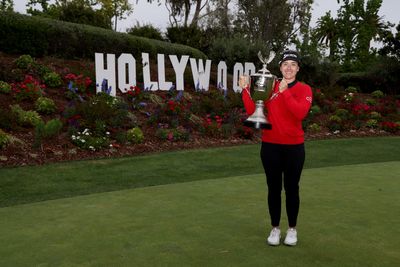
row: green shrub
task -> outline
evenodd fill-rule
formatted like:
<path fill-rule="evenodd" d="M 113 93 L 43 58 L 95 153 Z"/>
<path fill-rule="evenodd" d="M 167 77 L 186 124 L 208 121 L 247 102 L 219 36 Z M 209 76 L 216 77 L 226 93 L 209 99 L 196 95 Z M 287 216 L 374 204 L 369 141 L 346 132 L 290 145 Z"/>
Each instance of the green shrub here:
<path fill-rule="evenodd" d="M 374 106 L 378 103 L 377 102 L 375 99 L 369 98 L 365 100 L 366 104 L 370 106 Z"/>
<path fill-rule="evenodd" d="M 329 117 L 329 121 L 332 122 L 340 123 L 342 122 L 342 118 L 340 116 L 336 115 L 333 115 Z"/>
<path fill-rule="evenodd" d="M 343 126 L 342 123 L 342 119 L 337 115 L 333 115 L 329 117 L 328 125 L 327 125 L 330 131 L 335 131 L 342 130 Z"/>
<path fill-rule="evenodd" d="M 179 127 L 170 129 L 166 128 L 160 128 L 156 131 L 156 135 L 159 139 L 163 140 L 174 141 L 178 141 L 182 140 L 185 141 L 189 140 L 189 132 L 185 129 L 182 127 Z"/>
<path fill-rule="evenodd" d="M 95 135 L 103 135 L 106 129 L 110 127 L 118 128 L 123 126 L 125 122 L 129 120 L 128 115 L 128 108 L 127 104 L 123 100 L 123 99 L 110 96 L 104 93 L 100 93 L 93 96 L 87 101 L 79 103 L 76 108 L 76 114 L 79 114 L 81 117 L 80 121 L 83 127 L 90 129 Z"/>
<path fill-rule="evenodd" d="M 379 121 L 380 119 L 381 121 L 382 115 L 378 112 L 374 111 L 370 113 L 369 116 L 370 119 L 374 119 Z"/>
<path fill-rule="evenodd" d="M 127 141 L 132 142 L 130 143 L 138 144 L 143 142 L 144 138 L 144 136 L 142 131 L 139 127 L 135 127 L 127 131 L 126 136 L 127 134 Z"/>
<path fill-rule="evenodd" d="M 43 121 L 42 120 L 39 114 L 35 111 L 25 111 L 17 104 L 11 106 L 11 112 L 15 114 L 17 116 L 18 124 L 22 126 L 30 127 L 35 126 L 39 123 Z"/>
<path fill-rule="evenodd" d="M 310 113 L 313 115 L 317 115 L 321 113 L 321 108 L 317 105 L 313 105 L 310 110 Z"/>
<path fill-rule="evenodd" d="M 336 114 L 339 118 L 340 117 L 341 120 L 347 120 L 349 116 L 349 111 L 345 109 L 338 109 L 337 111 L 336 109 L 335 116 Z M 336 121 L 339 122 L 341 121 Z"/>
<path fill-rule="evenodd" d="M 56 106 L 53 100 L 49 98 L 45 97 L 40 97 L 35 101 L 35 105 L 36 111 L 37 111 L 42 114 L 51 114 L 55 112 L 56 110 Z"/>
<path fill-rule="evenodd" d="M 344 90 L 348 93 L 353 93 L 353 94 L 358 92 L 358 89 L 357 88 L 353 86 L 350 86 L 348 87 Z"/>
<path fill-rule="evenodd" d="M 48 87 L 55 88 L 61 86 L 62 84 L 63 83 L 61 78 L 60 75 L 54 72 L 49 72 L 45 74 L 43 78 L 44 82 Z"/>
<path fill-rule="evenodd" d="M 384 93 L 380 90 L 375 90 L 377 91 L 373 91 L 371 94 L 372 97 L 377 98 L 378 98 L 378 99 L 383 97 L 384 95 Z"/>
<path fill-rule="evenodd" d="M 367 119 L 366 126 L 366 127 L 371 128 L 377 128 L 378 126 L 378 121 L 375 119 L 369 119 L 368 121 Z"/>
<path fill-rule="evenodd" d="M 127 33 L 131 35 L 143 37 L 151 39 L 155 39 L 157 40 L 164 41 L 162 34 L 160 30 L 156 28 L 151 25 L 147 25 L 141 26 L 138 25 L 128 29 L 127 32 Z"/>
<path fill-rule="evenodd" d="M 38 122 L 35 126 L 35 136 L 34 140 L 33 147 L 36 148 L 40 147 L 43 141 L 43 139 L 48 139 L 53 137 L 57 135 L 61 130 L 63 126 L 63 123 L 58 119 L 53 119 L 45 123 L 42 121 Z"/>
<path fill-rule="evenodd" d="M 35 61 L 30 55 L 21 55 L 21 56 L 14 61 L 14 62 L 19 69 L 23 69 L 25 70 L 31 68 Z"/>
<path fill-rule="evenodd" d="M 313 123 L 308 126 L 308 130 L 312 131 L 310 132 L 316 132 L 314 133 L 319 132 L 321 131 L 321 129 L 320 125 L 316 124 L 318 123 Z"/>
<path fill-rule="evenodd" d="M 18 115 L 12 112 L 11 113 L 9 109 L 4 109 L 0 107 L 0 129 L 9 130 L 14 130 L 18 128 L 17 122 L 18 122 Z"/>
<path fill-rule="evenodd" d="M 90 130 L 86 128 L 81 132 L 79 131 L 74 134 L 71 135 L 72 142 L 79 147 L 83 149 L 94 151 L 110 146 L 109 133 L 104 136 L 94 136 Z"/>
<path fill-rule="evenodd" d="M 44 134 L 43 134 L 45 138 L 50 138 L 59 134 L 63 126 L 63 124 L 61 120 L 59 119 L 52 119 L 45 124 L 44 130 Z"/>
<path fill-rule="evenodd" d="M 9 94 L 11 91 L 11 85 L 6 82 L 2 81 L 0 81 L 0 93 L 7 94 Z"/>
<path fill-rule="evenodd" d="M 122 53 L 132 53 L 137 60 L 141 57 L 141 52 L 148 52 L 154 59 L 158 53 L 181 56 L 181 55 L 187 55 L 194 58 L 206 58 L 205 54 L 200 51 L 187 46 L 174 44 L 157 40 L 133 36 L 128 34 L 82 24 L 71 23 L 37 16 L 31 16 L 14 13 L 0 13 L 0 30 L 2 37 L 0 40 L 0 46 L 3 52 L 14 54 L 28 54 L 35 57 L 41 57 L 47 55 L 54 55 L 66 58 L 93 58 L 95 53 L 100 52 L 112 53 L 118 55 Z"/>
<path fill-rule="evenodd" d="M 2 149 L 6 147 L 10 142 L 10 138 L 8 134 L 7 134 L 2 130 L 0 128 L 0 149 Z"/>

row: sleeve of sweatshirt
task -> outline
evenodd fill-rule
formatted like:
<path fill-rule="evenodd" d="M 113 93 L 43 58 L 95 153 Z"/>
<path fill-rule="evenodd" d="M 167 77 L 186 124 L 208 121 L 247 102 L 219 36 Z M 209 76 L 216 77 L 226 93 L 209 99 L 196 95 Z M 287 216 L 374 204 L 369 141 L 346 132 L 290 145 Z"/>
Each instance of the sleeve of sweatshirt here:
<path fill-rule="evenodd" d="M 244 104 L 244 105 L 247 115 L 252 115 L 255 110 L 255 104 L 250 95 L 249 90 L 250 89 L 246 88 L 242 90 L 242 100 Z"/>
<path fill-rule="evenodd" d="M 294 98 L 291 92 L 291 90 L 286 90 L 281 94 L 284 96 L 285 100 L 286 106 L 291 113 L 297 118 L 301 120 L 303 120 L 306 116 L 311 106 L 312 102 L 312 91 L 309 85 L 304 85 L 303 89 L 300 91 L 300 95 L 298 97 Z"/>

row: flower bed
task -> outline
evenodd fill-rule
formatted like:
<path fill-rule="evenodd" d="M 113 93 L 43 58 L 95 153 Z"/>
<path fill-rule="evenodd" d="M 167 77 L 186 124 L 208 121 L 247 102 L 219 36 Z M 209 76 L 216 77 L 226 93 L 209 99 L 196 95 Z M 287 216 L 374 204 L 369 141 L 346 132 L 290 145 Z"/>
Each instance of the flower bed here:
<path fill-rule="evenodd" d="M 109 157 L 191 148 L 254 143 L 259 142 L 259 132 L 243 126 L 242 122 L 247 117 L 244 111 L 240 94 L 211 87 L 208 92 L 192 89 L 190 84 L 185 84 L 185 91 L 144 91 L 141 85 L 131 86 L 126 94 L 118 93 L 117 97 L 108 96 L 110 90 L 106 84 L 99 85 L 103 92 L 96 95 L 96 86 L 94 82 L 93 62 L 68 61 L 51 58 L 39 61 L 27 56 L 17 58 L 0 54 L 2 67 L 2 81 L 0 91 L 0 128 L 2 132 L 0 156 L 0 165 L 8 165 L 40 164 L 48 162 L 88 158 Z M 377 91 L 370 95 L 361 94 L 349 87 L 340 97 L 330 97 L 319 90 L 314 90 L 314 102 L 309 114 L 303 125 L 308 139 L 379 135 L 399 135 L 399 116 L 400 102 L 391 96 L 386 96 Z"/>

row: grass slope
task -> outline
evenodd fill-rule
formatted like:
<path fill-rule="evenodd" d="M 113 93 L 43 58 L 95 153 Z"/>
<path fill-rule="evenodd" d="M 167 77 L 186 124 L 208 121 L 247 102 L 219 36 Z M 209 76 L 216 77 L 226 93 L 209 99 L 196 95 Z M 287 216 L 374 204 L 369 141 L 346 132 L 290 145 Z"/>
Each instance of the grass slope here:
<path fill-rule="evenodd" d="M 264 172 L 259 158 L 259 145 L 247 145 L 225 148 L 219 148 L 171 152 L 144 156 L 113 159 L 82 161 L 36 166 L 0 169 L 0 207 L 95 193 L 165 184 L 252 174 L 258 174 Z M 400 137 L 383 137 L 375 138 L 337 139 L 306 142 L 307 153 L 305 168 L 310 168 L 341 165 L 400 160 Z"/>
<path fill-rule="evenodd" d="M 400 218 L 398 211 L 400 207 L 400 166 L 398 162 L 391 162 L 308 169 L 304 171 L 301 188 L 302 203 L 299 221 L 299 243 L 297 247 L 270 247 L 265 244 L 266 226 L 265 177 L 260 174 L 173 184 L 89 195 L 10 207 L 0 208 L 0 266 L 222 266 L 383 266 L 396 266 L 400 260 L 398 252 L 400 229 L 396 226 Z M 282 226 L 286 224 L 284 212 Z"/>

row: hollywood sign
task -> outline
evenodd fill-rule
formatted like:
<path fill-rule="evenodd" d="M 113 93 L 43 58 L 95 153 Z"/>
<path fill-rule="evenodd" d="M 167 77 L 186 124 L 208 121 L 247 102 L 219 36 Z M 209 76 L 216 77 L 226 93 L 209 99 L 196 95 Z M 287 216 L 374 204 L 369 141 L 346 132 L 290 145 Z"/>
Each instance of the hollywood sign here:
<path fill-rule="evenodd" d="M 169 59 L 175 72 L 175 84 L 170 81 L 166 81 L 165 74 L 165 54 L 157 54 L 157 61 L 158 81 L 152 81 L 150 74 L 150 62 L 148 53 L 142 53 L 142 62 L 143 84 L 144 90 L 156 91 L 159 90 L 169 90 L 174 86 L 177 91 L 184 90 L 184 72 L 189 61 L 190 65 L 195 89 L 200 90 L 208 91 L 210 82 L 211 60 L 205 60 L 205 65 L 202 59 L 190 58 L 186 55 L 181 56 L 180 61 L 176 55 L 169 55 Z M 106 54 L 106 58 L 103 53 L 95 53 L 95 62 L 96 84 L 101 85 L 105 79 L 107 82 L 107 87 L 111 88 L 110 95 L 116 96 L 116 87 L 123 93 L 127 92 L 131 86 L 137 86 L 136 65 L 136 60 L 132 54 L 122 53 L 116 61 L 115 54 Z M 238 84 L 238 78 L 244 74 L 250 75 L 255 73 L 255 64 L 247 62 L 245 63 L 235 63 L 233 70 L 232 90 L 236 92 L 242 92 Z M 224 61 L 220 61 L 217 66 L 217 83 L 215 86 L 223 90 L 228 90 L 227 77 L 227 66 Z M 102 90 L 101 86 L 97 86 L 97 93 Z"/>

